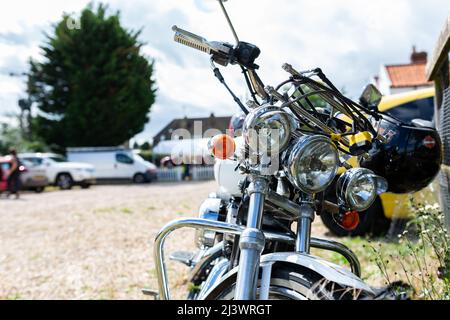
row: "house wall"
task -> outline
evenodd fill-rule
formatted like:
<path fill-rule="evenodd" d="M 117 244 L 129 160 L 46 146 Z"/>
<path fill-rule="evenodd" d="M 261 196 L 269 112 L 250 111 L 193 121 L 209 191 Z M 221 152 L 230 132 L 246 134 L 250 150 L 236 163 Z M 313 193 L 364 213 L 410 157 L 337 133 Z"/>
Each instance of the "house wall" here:
<path fill-rule="evenodd" d="M 381 65 L 380 69 L 378 81 L 378 88 L 383 95 L 390 95 L 391 93 L 391 86 L 392 84 L 389 77 L 385 67 Z"/>

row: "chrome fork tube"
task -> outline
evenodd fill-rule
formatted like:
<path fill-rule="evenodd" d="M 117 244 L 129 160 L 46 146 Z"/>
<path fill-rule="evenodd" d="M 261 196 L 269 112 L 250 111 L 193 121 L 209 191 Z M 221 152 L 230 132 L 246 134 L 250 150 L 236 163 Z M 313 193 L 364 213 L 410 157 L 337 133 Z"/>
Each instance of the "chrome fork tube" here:
<path fill-rule="evenodd" d="M 300 206 L 300 218 L 298 219 L 297 228 L 296 251 L 302 253 L 310 253 L 311 233 L 311 225 L 314 218 L 314 209 L 312 205 L 308 203 L 305 203 Z"/>
<path fill-rule="evenodd" d="M 259 271 L 260 258 L 265 244 L 265 238 L 261 229 L 263 214 L 264 203 L 268 188 L 268 183 L 264 178 L 257 176 L 253 176 L 248 191 L 250 198 L 246 229 L 241 234 L 239 243 L 240 251 L 240 255 L 237 279 L 235 293 L 235 300 L 255 300 L 256 296 Z"/>

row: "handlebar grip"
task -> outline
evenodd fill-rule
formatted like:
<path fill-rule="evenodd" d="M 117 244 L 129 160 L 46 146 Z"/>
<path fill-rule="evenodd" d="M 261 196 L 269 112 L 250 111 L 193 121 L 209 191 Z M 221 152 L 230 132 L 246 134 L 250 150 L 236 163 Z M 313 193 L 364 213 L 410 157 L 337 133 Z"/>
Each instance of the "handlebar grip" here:
<path fill-rule="evenodd" d="M 208 54 L 211 54 L 212 49 L 210 45 L 207 40 L 197 35 L 185 30 L 181 29 L 174 25 L 172 29 L 175 33 L 174 37 L 174 41 L 190 47 L 201 51 Z"/>

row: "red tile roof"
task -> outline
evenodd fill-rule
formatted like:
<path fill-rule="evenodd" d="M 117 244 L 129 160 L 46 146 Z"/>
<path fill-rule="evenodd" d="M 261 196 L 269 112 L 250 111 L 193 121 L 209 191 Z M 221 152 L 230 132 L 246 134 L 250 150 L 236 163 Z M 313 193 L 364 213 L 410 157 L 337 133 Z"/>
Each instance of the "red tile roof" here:
<path fill-rule="evenodd" d="M 414 87 L 419 86 L 430 85 L 432 82 L 427 81 L 425 71 L 426 64 L 424 63 L 419 64 L 414 64 L 392 65 L 387 65 L 386 69 L 392 84 L 391 85 L 392 88 L 405 87 Z"/>

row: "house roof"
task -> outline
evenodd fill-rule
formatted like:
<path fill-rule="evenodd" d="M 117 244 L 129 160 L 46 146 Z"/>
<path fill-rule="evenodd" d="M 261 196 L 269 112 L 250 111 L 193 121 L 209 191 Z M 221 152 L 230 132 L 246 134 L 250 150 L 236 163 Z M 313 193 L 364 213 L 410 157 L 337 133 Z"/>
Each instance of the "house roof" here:
<path fill-rule="evenodd" d="M 412 63 L 410 64 L 388 65 L 387 64 L 386 69 L 389 77 L 391 81 L 391 88 L 413 87 L 430 85 L 432 83 L 427 80 L 425 71 L 426 67 L 426 63 Z"/>
<path fill-rule="evenodd" d="M 173 130 L 180 129 L 184 129 L 188 131 L 193 138 L 195 133 L 195 122 L 201 122 L 201 126 L 202 132 L 198 133 L 202 134 L 209 129 L 217 129 L 224 134 L 228 128 L 231 117 L 217 117 L 212 114 L 210 117 L 198 118 L 181 118 L 173 120 L 168 124 L 159 132 L 155 135 L 153 139 L 155 145 L 160 141 L 163 136 L 167 139 L 170 139 Z"/>

